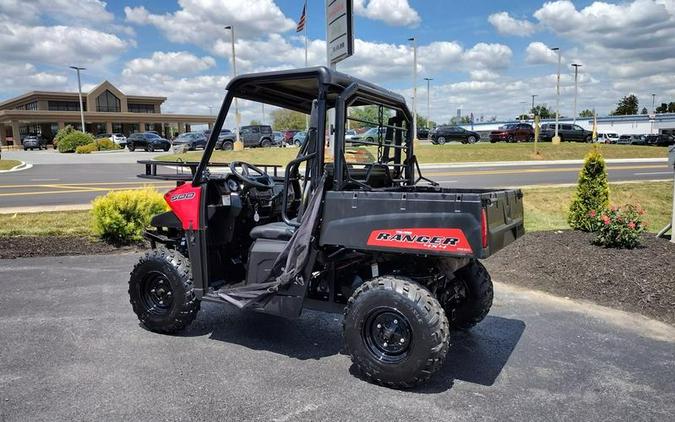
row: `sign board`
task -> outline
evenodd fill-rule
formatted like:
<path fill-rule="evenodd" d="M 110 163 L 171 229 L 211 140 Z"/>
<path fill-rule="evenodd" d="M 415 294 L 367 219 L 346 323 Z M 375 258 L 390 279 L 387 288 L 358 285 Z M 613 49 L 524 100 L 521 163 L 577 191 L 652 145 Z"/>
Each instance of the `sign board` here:
<path fill-rule="evenodd" d="M 353 30 L 353 0 L 326 0 L 327 43 L 327 51 L 328 63 L 332 66 L 353 54 L 354 37 Z"/>

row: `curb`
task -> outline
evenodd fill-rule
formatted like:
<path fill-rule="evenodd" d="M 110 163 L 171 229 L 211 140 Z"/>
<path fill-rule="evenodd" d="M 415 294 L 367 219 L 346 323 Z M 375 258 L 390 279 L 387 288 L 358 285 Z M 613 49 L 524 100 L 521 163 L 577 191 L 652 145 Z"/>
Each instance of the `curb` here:
<path fill-rule="evenodd" d="M 521 166 L 533 166 L 556 165 L 572 165 L 583 164 L 584 160 L 562 160 L 518 161 L 481 162 L 467 162 L 445 163 L 423 164 L 419 165 L 421 169 L 442 169 L 450 167 L 460 168 L 473 167 L 498 167 Z M 625 159 L 605 159 L 606 164 L 616 164 L 639 163 L 645 162 L 654 163 L 668 162 L 668 158 L 629 158 Z"/>
<path fill-rule="evenodd" d="M 33 167 L 33 164 L 28 164 L 25 162 L 21 161 L 18 165 L 8 170 L 0 170 L 0 174 L 14 172 L 16 172 L 29 169 Z"/>

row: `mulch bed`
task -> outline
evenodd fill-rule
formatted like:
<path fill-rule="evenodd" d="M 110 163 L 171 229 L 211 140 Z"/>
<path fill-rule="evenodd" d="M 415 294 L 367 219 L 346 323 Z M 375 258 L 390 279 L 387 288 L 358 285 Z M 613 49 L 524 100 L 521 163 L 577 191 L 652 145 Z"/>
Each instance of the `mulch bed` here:
<path fill-rule="evenodd" d="M 484 262 L 494 280 L 549 292 L 559 296 L 589 300 L 599 304 L 641 314 L 671 324 L 675 324 L 675 245 L 664 239 L 656 239 L 653 234 L 644 234 L 641 247 L 632 250 L 618 249 L 608 249 L 592 245 L 594 234 L 572 231 L 529 233 Z"/>
<path fill-rule="evenodd" d="M 44 256 L 79 255 L 91 255 L 121 253 L 132 252 L 143 247 L 140 245 L 117 247 L 112 245 L 92 238 L 79 236 L 0 236 L 0 259 L 27 257 Z"/>

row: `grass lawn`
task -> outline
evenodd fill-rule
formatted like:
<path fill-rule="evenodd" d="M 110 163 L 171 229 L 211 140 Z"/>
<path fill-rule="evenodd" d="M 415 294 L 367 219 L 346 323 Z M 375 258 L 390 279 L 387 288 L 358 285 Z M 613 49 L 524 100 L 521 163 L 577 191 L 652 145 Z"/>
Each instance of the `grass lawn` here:
<path fill-rule="evenodd" d="M 91 228 L 91 219 L 89 211 L 85 210 L 83 211 L 70 211 L 27 213 L 20 213 L 13 215 L 3 215 L 0 219 L 0 236 L 29 235 L 39 236 L 60 235 L 93 235 Z"/>
<path fill-rule="evenodd" d="M 91 228 L 89 211 L 79 211 L 28 213 L 21 213 L 14 215 L 4 215 L 0 220 L 0 236 L 31 235 L 43 236 L 52 235 L 93 235 Z M 628 203 L 639 203 L 646 211 L 645 218 L 650 232 L 657 232 L 670 221 L 673 187 L 672 182 L 650 182 L 637 184 L 610 184 L 610 198 L 612 204 L 621 205 Z M 570 229 L 565 220 L 568 208 L 576 187 L 524 188 L 525 225 L 527 231 L 537 231 L 563 229 Z"/>
<path fill-rule="evenodd" d="M 0 170 L 8 170 L 20 164 L 21 164 L 21 162 L 17 160 L 0 160 Z"/>
<path fill-rule="evenodd" d="M 534 156 L 534 145 L 530 143 L 507 144 L 503 143 L 492 144 L 485 142 L 472 145 L 455 144 L 437 145 L 421 145 L 415 149 L 420 164 L 431 163 L 474 162 L 549 160 L 582 159 L 592 146 L 584 143 L 564 143 L 557 146 L 550 143 L 542 143 L 538 145 L 539 155 Z M 212 162 L 228 162 L 236 160 L 260 164 L 277 164 L 284 165 L 297 156 L 298 148 L 254 148 L 238 152 L 230 151 L 215 151 L 212 158 Z M 619 158 L 640 158 L 667 157 L 667 148 L 623 145 L 606 145 L 602 144 L 598 146 L 606 159 Z M 166 154 L 155 158 L 162 160 L 199 161 L 203 151 L 195 151 L 182 154 Z M 369 146 L 370 153 L 375 153 L 376 149 Z"/>
<path fill-rule="evenodd" d="M 639 204 L 646 210 L 645 220 L 648 224 L 648 231 L 657 232 L 670 222 L 672 207 L 673 182 L 647 182 L 646 183 L 610 184 L 610 201 L 612 205 Z M 569 229 L 566 220 L 567 210 L 577 187 L 534 188 L 523 188 L 524 196 L 525 222 L 526 231 L 536 231 L 560 229 Z"/>

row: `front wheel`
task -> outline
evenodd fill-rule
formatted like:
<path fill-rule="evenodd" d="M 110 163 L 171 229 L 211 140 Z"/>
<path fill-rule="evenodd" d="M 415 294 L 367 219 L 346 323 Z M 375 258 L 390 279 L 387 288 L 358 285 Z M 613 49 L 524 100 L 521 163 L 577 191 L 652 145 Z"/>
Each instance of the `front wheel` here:
<path fill-rule="evenodd" d="M 129 143 L 127 146 L 128 150 L 132 152 L 135 151 L 135 145 L 133 143 Z"/>
<path fill-rule="evenodd" d="M 408 278 L 396 276 L 383 276 L 372 279 L 360 286 L 349 300 L 344 314 L 343 331 L 346 351 L 351 357 L 353 363 L 367 380 L 393 388 L 409 388 L 425 381 L 442 366 L 449 346 L 449 328 L 447 319 L 440 304 L 427 289 Z"/>
<path fill-rule="evenodd" d="M 445 288 L 447 294 L 441 298 L 441 302 L 449 321 L 451 329 L 466 330 L 482 321 L 490 311 L 494 296 L 493 285 L 490 275 L 483 265 L 478 260 L 471 260 L 469 264 L 451 274 L 452 268 L 451 263 L 442 261 L 439 266 L 439 270 L 449 280 Z"/>
<path fill-rule="evenodd" d="M 264 148 L 268 148 L 272 146 L 272 142 L 268 139 L 263 139 L 261 143 L 261 146 Z"/>
<path fill-rule="evenodd" d="M 170 147 L 170 145 L 165 145 L 163 148 L 164 151 L 167 152 L 169 151 Z"/>
<path fill-rule="evenodd" d="M 224 141 L 222 144 L 221 148 L 222 150 L 226 150 L 228 151 L 233 150 L 233 143 L 230 141 Z"/>
<path fill-rule="evenodd" d="M 446 142 L 446 138 L 442 136 L 441 136 L 437 138 L 437 144 L 442 145 L 444 145 Z"/>
<path fill-rule="evenodd" d="M 476 141 L 476 137 L 472 136 L 470 136 L 467 138 L 467 142 L 470 144 L 474 144 Z"/>
<path fill-rule="evenodd" d="M 150 144 L 147 144 L 145 148 L 145 151 L 150 152 L 154 152 L 154 145 Z"/>
<path fill-rule="evenodd" d="M 174 333 L 187 327 L 195 318 L 201 303 L 196 299 L 193 289 L 192 276 L 190 264 L 187 258 L 177 251 L 164 249 L 156 249 L 146 253 L 139 261 L 132 270 L 129 282 L 129 294 L 132 307 L 141 323 L 151 331 L 162 333 Z"/>

